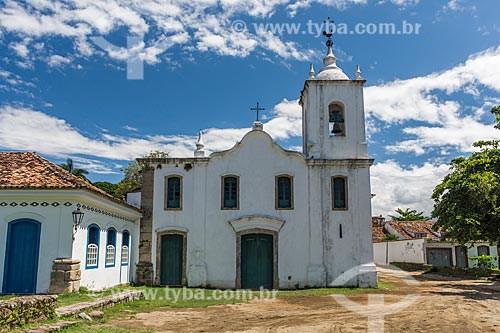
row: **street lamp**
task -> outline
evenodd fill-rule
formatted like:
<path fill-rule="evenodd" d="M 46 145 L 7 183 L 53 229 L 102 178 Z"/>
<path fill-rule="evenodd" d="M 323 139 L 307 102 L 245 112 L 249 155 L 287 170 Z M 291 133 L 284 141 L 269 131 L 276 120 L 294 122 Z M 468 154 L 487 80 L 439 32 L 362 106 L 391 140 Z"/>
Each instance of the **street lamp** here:
<path fill-rule="evenodd" d="M 75 236 L 78 226 L 82 223 L 84 215 L 84 212 L 80 211 L 80 209 L 78 206 L 77 209 L 72 212 L 73 222 L 74 227 L 73 238 L 74 241 L 75 237 Z"/>

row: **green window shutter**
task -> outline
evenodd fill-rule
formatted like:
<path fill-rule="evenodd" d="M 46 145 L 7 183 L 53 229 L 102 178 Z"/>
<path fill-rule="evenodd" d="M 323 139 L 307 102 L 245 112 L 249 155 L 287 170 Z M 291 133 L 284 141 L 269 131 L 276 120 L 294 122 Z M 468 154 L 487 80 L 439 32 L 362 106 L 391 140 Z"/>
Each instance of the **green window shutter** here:
<path fill-rule="evenodd" d="M 169 177 L 167 183 L 167 208 L 181 208 L 181 178 L 179 177 Z"/>
<path fill-rule="evenodd" d="M 235 177 L 226 177 L 224 178 L 223 201 L 223 208 L 237 208 L 238 196 L 238 179 Z"/>
<path fill-rule="evenodd" d="M 333 179 L 333 208 L 336 209 L 343 209 L 347 208 L 346 201 L 346 178 L 340 177 Z"/>
<path fill-rule="evenodd" d="M 291 204 L 292 200 L 291 201 L 292 193 L 291 178 L 287 177 L 279 177 L 277 180 L 277 192 L 278 198 L 277 202 L 278 204 L 278 208 L 291 208 Z"/>

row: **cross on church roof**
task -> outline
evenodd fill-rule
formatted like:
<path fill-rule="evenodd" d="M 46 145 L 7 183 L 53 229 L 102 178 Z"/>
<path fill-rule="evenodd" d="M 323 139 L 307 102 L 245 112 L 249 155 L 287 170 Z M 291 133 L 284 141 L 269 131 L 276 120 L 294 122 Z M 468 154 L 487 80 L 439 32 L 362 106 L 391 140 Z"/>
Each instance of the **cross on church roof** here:
<path fill-rule="evenodd" d="M 255 111 L 256 111 L 256 120 L 258 123 L 259 119 L 259 111 L 262 111 L 266 109 L 259 106 L 259 102 L 257 102 L 255 107 L 250 108 L 250 110 Z"/>
<path fill-rule="evenodd" d="M 333 34 L 333 30 L 331 29 L 329 29 L 331 23 L 334 23 L 334 21 L 329 19 L 331 18 L 329 17 L 324 21 L 325 25 L 325 30 L 323 31 L 323 35 L 327 37 L 328 39 L 326 43 L 327 47 L 331 47 L 333 44 L 331 37 Z"/>

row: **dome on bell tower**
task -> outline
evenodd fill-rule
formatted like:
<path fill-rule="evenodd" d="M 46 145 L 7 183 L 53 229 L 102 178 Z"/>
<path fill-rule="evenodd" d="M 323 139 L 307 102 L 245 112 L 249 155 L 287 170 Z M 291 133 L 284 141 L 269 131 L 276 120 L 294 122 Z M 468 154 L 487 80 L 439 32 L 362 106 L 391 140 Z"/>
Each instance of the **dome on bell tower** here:
<path fill-rule="evenodd" d="M 324 67 L 321 69 L 315 79 L 322 80 L 349 80 L 348 76 L 343 72 L 341 68 L 336 65 L 336 58 L 332 51 L 332 47 L 333 43 L 329 37 L 326 43 L 328 49 L 327 54 L 323 60 Z"/>

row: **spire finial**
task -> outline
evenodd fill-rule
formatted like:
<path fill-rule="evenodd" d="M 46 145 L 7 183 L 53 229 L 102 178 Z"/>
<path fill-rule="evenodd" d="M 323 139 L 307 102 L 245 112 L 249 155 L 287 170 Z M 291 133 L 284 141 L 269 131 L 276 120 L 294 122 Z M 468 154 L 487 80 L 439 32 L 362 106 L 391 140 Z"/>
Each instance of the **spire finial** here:
<path fill-rule="evenodd" d="M 334 21 L 332 19 L 330 22 L 330 17 L 328 17 L 327 20 L 324 21 L 325 25 L 325 29 L 322 34 L 328 38 L 326 42 L 326 44 L 327 48 L 331 48 L 331 47 L 333 44 L 331 37 L 333 34 L 333 30 L 331 29 L 329 30 L 330 23 L 334 23 Z"/>
<path fill-rule="evenodd" d="M 336 58 L 334 54 L 332 49 L 333 45 L 333 41 L 331 39 L 334 30 L 330 29 L 330 24 L 334 22 L 332 19 L 331 21 L 329 16 L 324 22 L 325 24 L 325 30 L 323 31 L 323 35 L 327 37 L 326 45 L 327 47 L 327 54 L 323 61 L 324 65 L 327 66 L 331 65 L 336 66 Z"/>
<path fill-rule="evenodd" d="M 205 145 L 204 144 L 202 138 L 202 132 L 203 131 L 199 130 L 198 135 L 198 140 L 196 144 L 196 151 L 194 152 L 194 156 L 197 157 L 204 157 L 205 153 L 204 149 L 203 149 Z"/>
<path fill-rule="evenodd" d="M 361 76 L 360 65 L 358 64 L 356 68 L 356 80 L 363 80 L 365 79 Z"/>
<path fill-rule="evenodd" d="M 310 64 L 309 79 L 313 79 L 315 74 L 315 71 L 312 63 Z"/>

